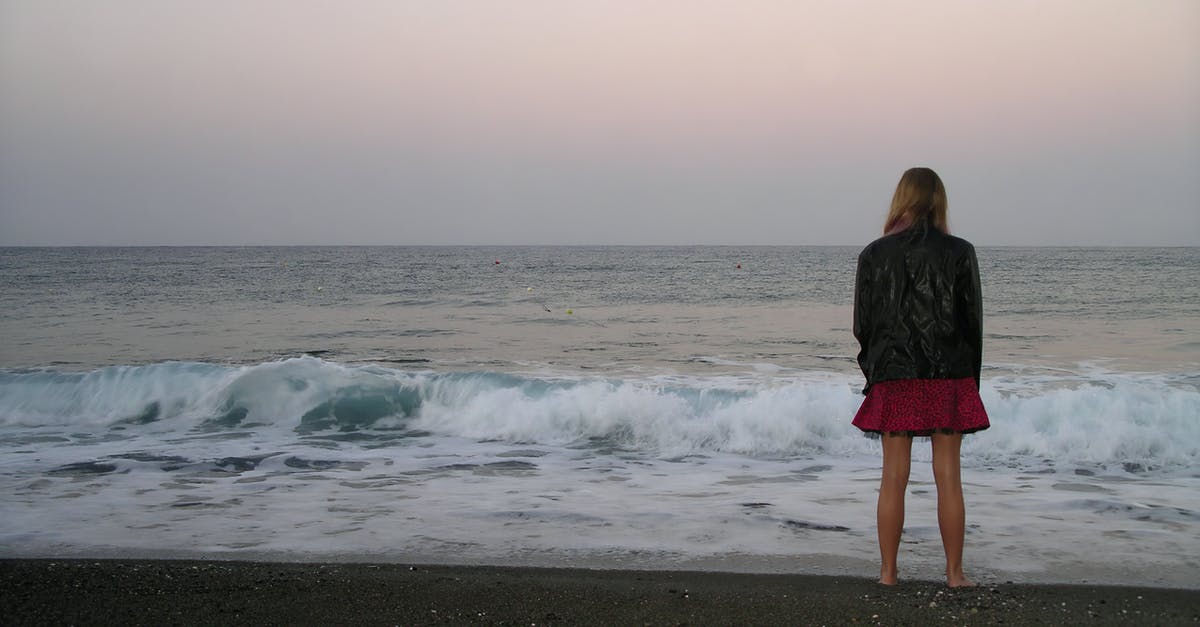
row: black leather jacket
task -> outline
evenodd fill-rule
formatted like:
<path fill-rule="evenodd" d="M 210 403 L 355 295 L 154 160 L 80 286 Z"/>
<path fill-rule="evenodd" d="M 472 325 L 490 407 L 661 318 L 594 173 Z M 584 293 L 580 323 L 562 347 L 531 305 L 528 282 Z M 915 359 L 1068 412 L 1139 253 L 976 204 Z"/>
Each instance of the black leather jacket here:
<path fill-rule="evenodd" d="M 974 247 L 966 240 L 945 234 L 920 221 L 908 230 L 878 238 L 859 254 L 856 278 L 853 332 L 861 346 L 857 359 L 867 381 L 864 394 L 876 383 L 888 380 L 922 378 L 946 379 L 973 377 L 978 388 L 982 355 L 982 301 L 977 259 Z"/>

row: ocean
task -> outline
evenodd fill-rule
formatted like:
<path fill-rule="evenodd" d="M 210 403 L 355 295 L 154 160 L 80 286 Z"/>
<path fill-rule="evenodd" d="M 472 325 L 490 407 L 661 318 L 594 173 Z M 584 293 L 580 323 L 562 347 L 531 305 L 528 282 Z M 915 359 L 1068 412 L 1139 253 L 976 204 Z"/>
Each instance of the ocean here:
<path fill-rule="evenodd" d="M 857 247 L 486 247 L 0 248 L 0 557 L 162 557 L 610 567 L 877 575 L 874 512 L 880 447 L 849 424 L 862 398 L 850 318 Z M 989 248 L 978 249 L 986 310 L 982 394 L 993 427 L 963 440 L 968 573 L 986 581 L 1070 581 L 1200 587 L 1200 248 Z M 939 579 L 943 567 L 928 445 L 917 441 L 901 555 L 901 576 Z"/>

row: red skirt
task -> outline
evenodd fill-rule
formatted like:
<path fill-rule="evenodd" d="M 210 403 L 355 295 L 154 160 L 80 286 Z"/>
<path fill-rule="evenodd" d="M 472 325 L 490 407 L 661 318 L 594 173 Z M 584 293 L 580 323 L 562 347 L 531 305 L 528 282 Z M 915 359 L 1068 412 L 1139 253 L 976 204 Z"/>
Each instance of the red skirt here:
<path fill-rule="evenodd" d="M 935 432 L 950 432 L 969 433 L 989 428 L 990 423 L 973 378 L 954 379 L 906 379 L 885 381 L 872 385 L 853 421 L 854 425 L 865 432 L 876 434 L 899 432 L 917 436 L 928 436 Z"/>

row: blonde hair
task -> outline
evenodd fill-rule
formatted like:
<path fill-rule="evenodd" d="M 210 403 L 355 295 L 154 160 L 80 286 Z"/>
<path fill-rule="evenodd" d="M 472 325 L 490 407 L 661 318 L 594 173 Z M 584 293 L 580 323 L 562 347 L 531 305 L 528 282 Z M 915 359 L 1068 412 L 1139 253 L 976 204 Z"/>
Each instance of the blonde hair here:
<path fill-rule="evenodd" d="M 885 234 L 905 229 L 924 220 L 928 220 L 933 227 L 944 233 L 948 233 L 947 214 L 948 203 L 945 188 L 940 178 L 931 168 L 917 167 L 905 171 L 895 189 L 888 215 L 884 227 Z"/>

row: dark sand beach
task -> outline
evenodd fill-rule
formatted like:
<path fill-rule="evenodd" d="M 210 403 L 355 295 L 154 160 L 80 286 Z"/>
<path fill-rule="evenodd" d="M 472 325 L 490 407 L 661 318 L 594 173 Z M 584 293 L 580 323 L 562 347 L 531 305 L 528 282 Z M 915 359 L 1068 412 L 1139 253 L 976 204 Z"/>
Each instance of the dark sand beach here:
<path fill-rule="evenodd" d="M 0 619 L 7 625 L 66 624 L 349 624 L 668 625 L 850 625 L 1003 624 L 1176 625 L 1200 623 L 1200 590 L 1066 585 L 990 585 L 968 590 L 951 590 L 936 582 L 909 582 L 887 589 L 867 579 L 821 576 L 736 574 L 712 572 L 635 571 L 382 564 L 326 564 L 205 561 L 47 560 L 0 560 Z"/>

